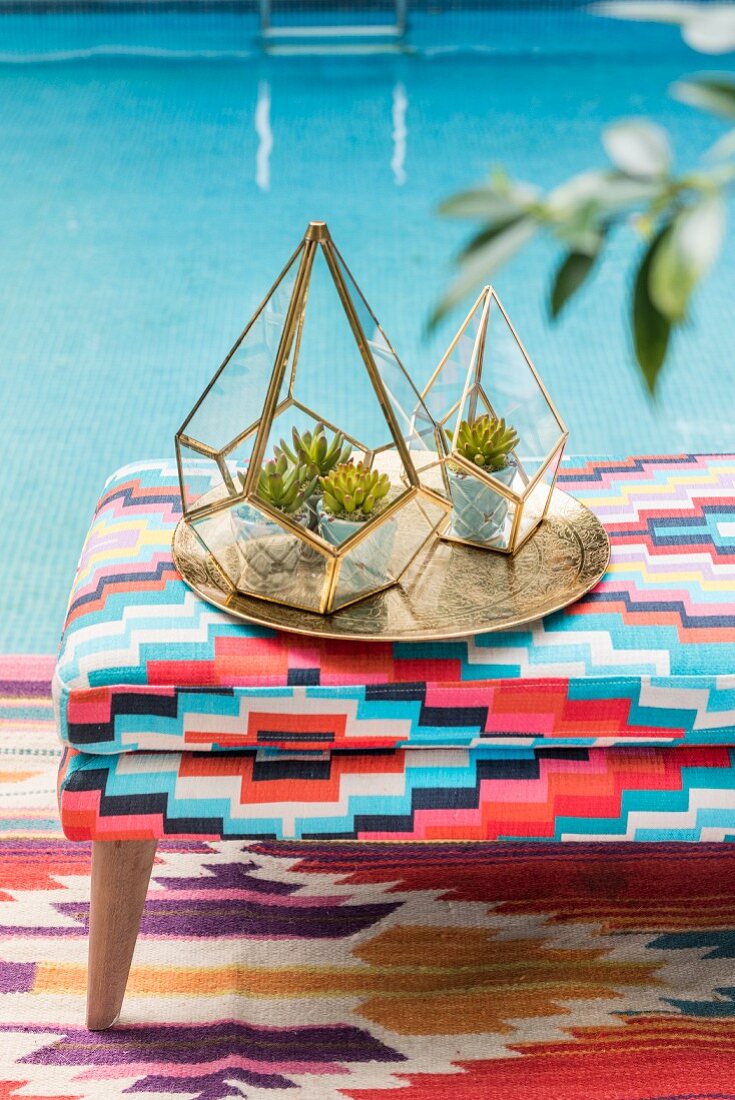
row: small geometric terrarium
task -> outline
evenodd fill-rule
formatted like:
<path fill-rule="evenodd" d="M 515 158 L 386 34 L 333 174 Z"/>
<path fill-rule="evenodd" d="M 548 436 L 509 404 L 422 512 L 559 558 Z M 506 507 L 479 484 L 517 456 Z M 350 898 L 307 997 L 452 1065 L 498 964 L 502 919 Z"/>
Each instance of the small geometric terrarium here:
<path fill-rule="evenodd" d="M 329 613 L 397 582 L 446 516 L 450 503 L 421 482 L 417 470 L 436 452 L 435 429 L 417 391 L 375 319 L 322 222 L 312 222 L 293 256 L 175 437 L 184 516 L 234 591 L 314 612 Z"/>
<path fill-rule="evenodd" d="M 568 433 L 493 289 L 486 286 L 453 340 L 422 395 L 427 411 L 443 432 L 449 454 L 437 450 L 436 461 L 419 472 L 425 486 L 442 495 L 452 508 L 439 533 L 444 539 L 513 554 L 527 541 L 546 514 Z"/>

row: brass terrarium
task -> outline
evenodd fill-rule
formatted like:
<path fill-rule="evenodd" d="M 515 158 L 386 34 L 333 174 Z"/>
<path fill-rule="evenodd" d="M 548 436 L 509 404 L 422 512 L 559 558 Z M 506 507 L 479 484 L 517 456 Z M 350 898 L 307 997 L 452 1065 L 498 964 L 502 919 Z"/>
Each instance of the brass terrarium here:
<path fill-rule="evenodd" d="M 485 287 L 450 345 L 422 395 L 426 409 L 441 431 L 449 453 L 438 446 L 435 461 L 419 470 L 424 486 L 443 496 L 452 509 L 441 526 L 439 535 L 448 540 L 513 554 L 527 541 L 547 512 L 568 432 L 492 287 Z"/>
<path fill-rule="evenodd" d="M 234 591 L 314 612 L 328 613 L 396 583 L 447 515 L 448 499 L 422 483 L 417 471 L 436 453 L 436 430 L 417 391 L 373 315 L 322 222 L 313 222 L 280 276 L 178 432 L 176 449 L 185 518 Z"/>

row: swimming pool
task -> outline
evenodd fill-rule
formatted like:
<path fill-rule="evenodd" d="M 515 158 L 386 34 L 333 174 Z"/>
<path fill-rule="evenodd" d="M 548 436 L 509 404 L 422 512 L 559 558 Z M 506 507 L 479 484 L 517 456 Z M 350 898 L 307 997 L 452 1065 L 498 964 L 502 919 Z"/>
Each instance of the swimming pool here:
<path fill-rule="evenodd" d="M 722 131 L 716 123 L 667 98 L 666 87 L 677 75 L 705 67 L 671 29 L 602 22 L 570 8 L 553 10 L 452 11 L 451 35 L 443 14 L 419 13 L 412 19 L 413 54 L 363 57 L 263 57 L 253 43 L 254 15 L 234 12 L 0 15 L 0 239 L 0 382 L 2 386 L 2 563 L 6 586 L 0 622 L 0 651 L 50 651 L 56 644 L 77 552 L 105 476 L 132 459 L 173 454 L 173 433 L 313 217 L 325 219 L 394 345 L 420 381 L 427 377 L 457 317 L 429 342 L 423 336 L 426 314 L 448 277 L 448 258 L 462 240 L 462 227 L 435 217 L 436 202 L 501 162 L 519 176 L 551 184 L 603 157 L 598 145 L 598 128 L 613 117 L 648 112 L 671 127 L 681 159 L 689 161 Z M 570 452 L 623 453 L 732 448 L 735 441 L 735 334 L 731 305 L 735 252 L 731 247 L 698 303 L 693 325 L 682 337 L 654 408 L 643 394 L 624 336 L 618 287 L 629 253 L 622 239 L 572 312 L 553 330 L 545 323 L 545 285 L 552 250 L 541 242 L 497 278 L 498 291 L 571 427 Z"/>

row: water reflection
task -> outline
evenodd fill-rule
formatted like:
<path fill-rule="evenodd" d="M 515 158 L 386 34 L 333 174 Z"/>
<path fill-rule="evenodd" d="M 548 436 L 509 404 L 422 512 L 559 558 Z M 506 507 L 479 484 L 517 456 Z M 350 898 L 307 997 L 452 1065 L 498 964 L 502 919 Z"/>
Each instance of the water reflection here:
<path fill-rule="evenodd" d="M 270 159 L 274 143 L 274 138 L 271 122 L 271 85 L 269 80 L 261 79 L 258 84 L 257 98 L 254 116 L 254 126 L 258 139 L 255 162 L 255 179 L 257 187 L 262 191 L 269 192 L 271 185 L 271 174 Z M 391 152 L 390 167 L 395 185 L 400 187 L 406 183 L 407 177 L 405 167 L 407 151 L 408 129 L 406 119 L 409 101 L 405 85 L 399 81 L 393 86 L 391 105 Z"/>
<path fill-rule="evenodd" d="M 270 188 L 270 156 L 273 145 L 273 135 L 271 127 L 270 115 L 271 101 L 270 86 L 267 80 L 261 80 L 258 85 L 258 93 L 254 119 L 255 129 L 259 139 L 256 155 L 256 184 L 263 191 L 267 192 Z"/>
<path fill-rule="evenodd" d="M 408 97 L 404 85 L 399 82 L 394 85 L 392 101 L 392 123 L 393 155 L 391 161 L 391 167 L 395 182 L 398 186 L 402 186 L 406 181 L 405 163 L 408 131 L 406 123 L 406 116 L 408 105 Z"/>

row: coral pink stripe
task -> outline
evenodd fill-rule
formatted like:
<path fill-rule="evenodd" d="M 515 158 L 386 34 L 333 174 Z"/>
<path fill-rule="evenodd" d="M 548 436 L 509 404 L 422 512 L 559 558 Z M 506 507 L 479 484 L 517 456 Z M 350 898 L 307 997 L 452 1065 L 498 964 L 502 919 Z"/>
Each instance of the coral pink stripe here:
<path fill-rule="evenodd" d="M 480 681 L 463 685 L 427 684 L 426 693 L 426 705 L 442 707 L 492 706 L 495 693 L 493 683 Z M 512 663 L 511 657 L 508 664 Z"/>
<path fill-rule="evenodd" d="M 515 733 L 530 738 L 547 734 L 551 734 L 563 724 L 555 714 L 545 714 L 534 711 L 514 714 L 506 712 L 496 715 L 488 712 L 484 733 Z"/>

